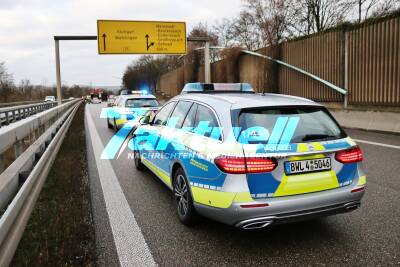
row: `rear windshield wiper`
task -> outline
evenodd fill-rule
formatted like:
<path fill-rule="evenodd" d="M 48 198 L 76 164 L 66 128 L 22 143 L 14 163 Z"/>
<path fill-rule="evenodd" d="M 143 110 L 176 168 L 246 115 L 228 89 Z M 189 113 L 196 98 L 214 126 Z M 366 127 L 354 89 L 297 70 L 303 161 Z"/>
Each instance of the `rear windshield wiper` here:
<path fill-rule="evenodd" d="M 336 139 L 337 137 L 337 136 L 325 134 L 307 134 L 309 135 L 305 135 L 302 139 L 302 141 L 306 141 L 319 140 Z"/>

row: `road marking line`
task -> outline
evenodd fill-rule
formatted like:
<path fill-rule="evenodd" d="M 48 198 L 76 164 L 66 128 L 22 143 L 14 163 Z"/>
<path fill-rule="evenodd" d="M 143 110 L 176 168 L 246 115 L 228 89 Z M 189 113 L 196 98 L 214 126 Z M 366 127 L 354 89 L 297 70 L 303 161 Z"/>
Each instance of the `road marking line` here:
<path fill-rule="evenodd" d="M 385 147 L 397 149 L 400 149 L 400 146 L 392 145 L 381 143 L 375 142 L 364 140 L 356 139 L 352 139 L 355 141 L 360 143 L 364 143 L 374 145 Z"/>
<path fill-rule="evenodd" d="M 104 148 L 89 110 L 86 107 L 86 117 L 89 130 L 96 163 L 107 210 L 117 252 L 121 266 L 157 266 L 146 242 L 139 226 L 126 199 L 109 159 L 101 159 L 101 154 Z"/>

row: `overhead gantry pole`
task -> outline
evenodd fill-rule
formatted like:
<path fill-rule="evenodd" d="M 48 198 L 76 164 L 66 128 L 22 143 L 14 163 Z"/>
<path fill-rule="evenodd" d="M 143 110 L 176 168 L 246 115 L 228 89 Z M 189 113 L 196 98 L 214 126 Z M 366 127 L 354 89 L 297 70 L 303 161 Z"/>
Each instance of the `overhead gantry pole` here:
<path fill-rule="evenodd" d="M 55 44 L 55 48 L 56 68 L 56 81 L 57 87 L 56 92 L 57 90 L 57 101 L 58 105 L 61 105 L 62 101 L 61 86 L 61 76 L 60 65 L 59 44 L 59 40 L 97 40 L 97 36 L 54 36 Z"/>

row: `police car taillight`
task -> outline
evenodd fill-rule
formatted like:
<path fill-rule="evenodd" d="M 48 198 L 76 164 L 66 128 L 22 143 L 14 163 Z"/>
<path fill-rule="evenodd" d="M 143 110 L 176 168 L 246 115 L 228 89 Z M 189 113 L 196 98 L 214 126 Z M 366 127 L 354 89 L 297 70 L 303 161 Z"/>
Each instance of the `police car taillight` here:
<path fill-rule="evenodd" d="M 241 174 L 246 173 L 246 166 L 244 157 L 235 157 L 221 156 L 214 159 L 215 164 L 224 172 L 228 173 L 237 174 Z"/>
<path fill-rule="evenodd" d="M 246 158 L 246 164 L 247 172 L 250 173 L 270 172 L 272 171 L 276 168 L 277 164 L 276 160 L 271 158 L 252 157 L 250 158 Z"/>
<path fill-rule="evenodd" d="M 358 147 L 354 147 L 356 148 L 351 148 L 346 150 L 338 151 L 335 156 L 336 160 L 342 163 L 352 163 L 359 162 L 363 160 L 363 157 L 361 149 Z"/>
<path fill-rule="evenodd" d="M 214 162 L 223 172 L 235 174 L 256 173 L 269 172 L 273 171 L 276 167 L 277 163 L 275 159 L 268 158 L 254 157 L 241 157 L 223 156 L 215 158 Z"/>

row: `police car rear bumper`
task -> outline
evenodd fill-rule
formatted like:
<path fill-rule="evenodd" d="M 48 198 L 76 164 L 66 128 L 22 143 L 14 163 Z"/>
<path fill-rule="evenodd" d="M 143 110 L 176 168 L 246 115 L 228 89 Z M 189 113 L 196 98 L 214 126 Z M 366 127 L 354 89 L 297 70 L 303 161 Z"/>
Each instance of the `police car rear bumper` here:
<path fill-rule="evenodd" d="M 273 224 L 278 224 L 304 220 L 353 211 L 359 207 L 361 199 L 364 193 L 364 190 L 356 192 L 350 192 L 354 189 L 359 187 L 350 185 L 343 188 L 292 196 L 271 198 L 268 198 L 248 203 L 233 203 L 230 207 L 225 209 L 212 207 L 195 203 L 196 210 L 202 215 L 218 221 L 244 229 L 250 229 L 263 228 Z M 268 203 L 266 207 L 243 208 L 241 205 L 252 204 L 259 204 L 262 203 Z"/>

